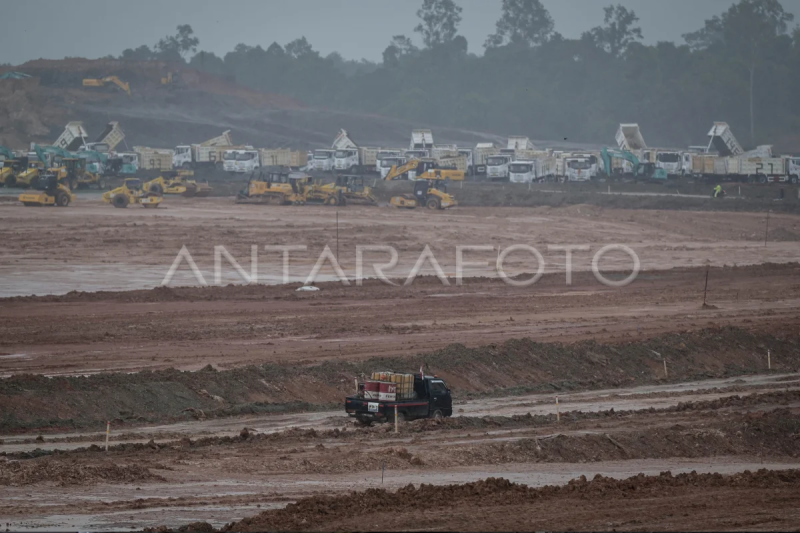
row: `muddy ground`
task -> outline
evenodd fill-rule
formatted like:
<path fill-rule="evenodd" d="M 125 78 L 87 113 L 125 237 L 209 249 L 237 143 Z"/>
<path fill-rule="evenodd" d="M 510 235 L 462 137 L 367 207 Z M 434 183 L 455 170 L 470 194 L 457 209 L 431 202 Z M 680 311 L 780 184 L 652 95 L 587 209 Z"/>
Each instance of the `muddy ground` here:
<path fill-rule="evenodd" d="M 8 497 L 0 503 L 0 513 L 13 529 L 38 528 L 105 529 L 123 527 L 175 527 L 203 520 L 216 527 L 256 515 L 231 530 L 408 529 L 412 514 L 421 512 L 437 529 L 537 529 L 524 517 L 536 515 L 540 492 L 554 497 L 548 524 L 577 529 L 627 524 L 628 529 L 652 525 L 667 519 L 664 502 L 698 502 L 677 523 L 686 528 L 720 529 L 750 515 L 748 525 L 796 520 L 797 475 L 782 471 L 799 468 L 797 437 L 800 432 L 800 391 L 797 374 L 764 380 L 730 380 L 725 388 L 704 388 L 703 382 L 655 391 L 643 387 L 618 396 L 605 391 L 562 395 L 563 409 L 557 418 L 551 395 L 534 395 L 516 407 L 527 414 L 467 414 L 491 405 L 476 399 L 460 405 L 466 412 L 449 420 L 407 422 L 396 435 L 390 426 L 356 428 L 334 412 L 305 429 L 293 426 L 270 433 L 242 418 L 237 426 L 204 433 L 203 422 L 194 422 L 194 431 L 169 438 L 158 430 L 120 437 L 105 453 L 102 439 L 71 443 L 62 440 L 31 443 L 25 452 L 10 452 L 0 459 L 0 483 Z M 499 476 L 531 487 L 560 486 L 581 475 L 590 480 L 598 474 L 617 479 L 636 478 L 622 485 L 610 479 L 590 486 L 579 480 L 563 488 L 505 488 L 530 495 L 521 499 L 492 496 L 492 490 L 450 486 Z M 576 518 L 570 506 L 576 497 L 594 510 Z M 467 525 L 468 507 L 483 517 L 479 527 Z M 617 500 L 649 510 L 636 517 Z M 748 490 L 753 501 L 730 507 L 731 497 L 742 498 Z M 387 498 L 395 502 L 372 509 L 372 498 Z M 603 405 L 599 411 L 586 411 L 586 401 Z M 399 499 L 374 489 L 401 490 Z M 260 510 L 280 509 L 293 501 L 298 505 L 258 515 Z M 681 528 L 667 520 L 660 529 Z M 421 504 L 420 494 L 438 495 Z M 716 476 L 677 475 L 694 471 Z M 727 482 L 718 474 L 734 474 Z M 668 470 L 677 477 L 659 475 Z"/>
<path fill-rule="evenodd" d="M 603 208 L 589 205 L 553 207 L 461 207 L 444 213 L 350 206 L 339 210 L 338 247 L 335 210 L 317 207 L 234 206 L 229 198 L 167 199 L 163 208 L 114 210 L 87 193 L 68 209 L 29 209 L 0 201 L 0 222 L 6 230 L 0 260 L 0 470 L 0 519 L 11 529 L 175 528 L 203 520 L 216 529 L 252 516 L 232 529 L 357 530 L 402 529 L 666 529 L 785 528 L 797 523 L 797 477 L 800 424 L 800 314 L 800 217 L 787 213 L 765 213 Z M 456 394 L 453 420 L 407 422 L 396 435 L 389 425 L 355 428 L 340 408 L 356 377 L 378 369 L 419 370 L 443 376 Z M 614 242 L 627 245 L 640 257 L 642 271 L 633 283 L 621 288 L 604 285 L 590 272 L 594 252 Z M 542 278 L 529 287 L 513 287 L 496 276 L 497 250 L 516 244 L 537 246 L 546 263 Z M 356 284 L 356 245 L 390 245 L 399 252 L 392 285 L 371 278 Z M 296 292 L 326 245 L 338 256 L 351 284 L 336 283 L 330 263 L 321 268 L 317 292 Z M 224 246 L 249 274 L 252 244 L 258 245 L 258 284 L 248 286 L 224 258 L 219 284 L 214 277 L 214 245 Z M 202 286 L 184 262 L 168 286 L 158 287 L 183 244 L 210 286 Z M 611 281 L 622 280 L 632 268 L 628 255 L 613 252 L 597 263 Z M 442 267 L 447 285 L 427 263 L 411 285 L 402 284 L 427 244 Z M 307 245 L 306 252 L 292 252 L 289 284 L 282 285 L 280 254 L 262 249 L 269 245 Z M 509 275 L 521 281 L 537 264 L 517 254 L 506 261 Z M 456 280 L 456 249 L 460 245 L 490 245 L 493 250 L 467 251 L 463 285 Z M 566 283 L 565 255 L 547 245 L 589 245 L 574 254 L 571 284 Z M 389 259 L 385 253 L 366 252 L 366 270 Z M 105 452 L 105 422 L 111 422 L 109 450 Z M 380 510 L 358 511 L 373 500 Z M 486 478 L 504 478 L 523 487 Z"/>

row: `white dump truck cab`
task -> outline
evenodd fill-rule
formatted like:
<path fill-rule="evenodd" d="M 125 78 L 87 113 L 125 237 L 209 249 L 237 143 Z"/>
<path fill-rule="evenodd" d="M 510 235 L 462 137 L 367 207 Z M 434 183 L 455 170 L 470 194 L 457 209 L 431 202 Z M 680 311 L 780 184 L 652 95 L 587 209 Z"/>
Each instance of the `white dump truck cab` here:
<path fill-rule="evenodd" d="M 466 169 L 467 175 L 474 176 L 474 155 L 472 149 L 458 148 L 458 153 L 466 158 Z"/>
<path fill-rule="evenodd" d="M 245 173 L 252 172 L 260 167 L 259 153 L 255 150 L 243 149 L 245 150 L 226 150 L 223 154 L 223 169 L 228 172 Z"/>
<path fill-rule="evenodd" d="M 188 145 L 178 145 L 173 151 L 172 164 L 173 168 L 187 168 L 191 167 L 193 163 L 192 156 L 192 148 Z"/>
<path fill-rule="evenodd" d="M 572 157 L 568 157 L 565 162 L 565 176 L 567 181 L 588 181 L 596 177 L 598 170 L 598 159 L 594 156 L 576 156 Z"/>
<path fill-rule="evenodd" d="M 681 152 L 671 151 L 659 151 L 656 156 L 656 167 L 666 170 L 667 174 L 671 176 L 675 176 L 683 174 L 683 160 Z"/>
<path fill-rule="evenodd" d="M 494 181 L 499 180 L 506 180 L 509 176 L 509 164 L 512 160 L 512 156 L 507 154 L 500 154 L 486 157 L 486 172 L 487 178 Z"/>
<path fill-rule="evenodd" d="M 383 167 L 382 160 L 386 158 L 397 158 L 402 156 L 402 150 L 379 150 L 376 155 L 376 172 L 381 173 Z"/>
<path fill-rule="evenodd" d="M 509 173 L 509 181 L 515 183 L 530 183 L 536 180 L 536 166 L 534 161 L 513 161 L 508 165 Z"/>
<path fill-rule="evenodd" d="M 399 167 L 407 163 L 407 158 L 400 156 L 396 156 L 394 157 L 385 157 L 379 160 L 378 163 L 380 165 L 379 172 L 382 179 L 385 179 L 387 175 L 393 166 Z"/>
<path fill-rule="evenodd" d="M 336 149 L 334 155 L 334 169 L 338 171 L 349 171 L 359 166 L 359 152 L 358 148 L 347 148 L 345 149 Z"/>
<path fill-rule="evenodd" d="M 94 142 L 90 143 L 86 143 L 78 149 L 81 151 L 93 151 L 106 154 L 110 153 L 110 147 L 108 143 L 102 142 Z"/>
<path fill-rule="evenodd" d="M 332 149 L 318 149 L 313 152 L 313 157 L 312 162 L 309 166 L 313 169 L 319 171 L 329 172 L 333 170 L 335 157 L 334 156 L 336 151 Z"/>

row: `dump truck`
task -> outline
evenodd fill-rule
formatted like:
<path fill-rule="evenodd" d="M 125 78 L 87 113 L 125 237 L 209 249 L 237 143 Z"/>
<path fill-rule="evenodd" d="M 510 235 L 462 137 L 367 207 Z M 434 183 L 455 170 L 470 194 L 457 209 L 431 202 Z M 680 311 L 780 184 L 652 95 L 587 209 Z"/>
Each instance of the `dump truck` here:
<path fill-rule="evenodd" d="M 125 135 L 118 122 L 113 121 L 108 123 L 103 131 L 95 140 L 94 143 L 87 144 L 87 148 L 105 153 L 112 151 L 125 139 Z M 98 144 L 100 143 L 104 144 L 107 148 L 104 152 L 89 145 L 94 144 Z"/>
<path fill-rule="evenodd" d="M 376 372 L 371 375 L 371 379 L 357 382 L 357 393 L 345 399 L 345 410 L 347 415 L 363 425 L 369 425 L 375 422 L 402 422 L 422 418 L 430 418 L 439 419 L 452 416 L 452 394 L 444 380 L 435 376 L 419 374 L 387 372 Z"/>
<path fill-rule="evenodd" d="M 314 170 L 322 172 L 332 172 L 334 169 L 335 154 L 336 150 L 332 149 L 318 149 L 313 152 L 312 157 L 308 164 L 309 170 Z"/>
<path fill-rule="evenodd" d="M 143 170 L 169 170 L 173 168 L 173 160 L 174 152 L 170 149 L 162 149 L 139 146 L 135 146 L 134 151 L 138 156 L 139 164 L 139 168 Z"/>
<path fill-rule="evenodd" d="M 638 124 L 634 123 L 624 123 L 619 125 L 615 138 L 616 138 L 617 145 L 620 150 L 631 152 L 637 150 L 642 150 L 647 148 Z"/>
<path fill-rule="evenodd" d="M 78 121 L 72 121 L 67 124 L 65 129 L 53 144 L 65 150 L 72 151 L 76 151 L 81 147 L 86 144 L 86 139 L 89 135 L 84 128 L 82 122 Z"/>
<path fill-rule="evenodd" d="M 218 136 L 198 144 L 184 145 L 177 145 L 173 151 L 172 167 L 176 169 L 192 169 L 202 167 L 222 167 L 223 163 L 223 152 L 233 147 L 230 130 L 227 130 Z"/>
<path fill-rule="evenodd" d="M 349 137 L 346 130 L 342 129 L 333 142 L 332 147 L 335 151 L 334 156 L 334 170 L 340 172 L 357 173 L 361 174 L 376 171 L 377 158 L 380 148 L 372 147 L 360 147 L 353 141 Z"/>
<path fill-rule="evenodd" d="M 376 155 L 376 166 L 375 171 L 380 174 L 383 171 L 380 169 L 384 168 L 382 162 L 385 159 L 402 157 L 403 151 L 399 149 L 380 149 Z M 390 164 L 389 168 L 392 166 Z"/>
<path fill-rule="evenodd" d="M 485 161 L 486 165 L 486 175 L 489 180 L 494 181 L 501 181 L 509 179 L 509 164 L 514 158 L 514 154 L 500 153 L 495 155 L 487 156 Z"/>
<path fill-rule="evenodd" d="M 433 138 L 431 130 L 425 129 L 412 130 L 409 148 L 410 150 L 421 149 L 431 149 L 434 145 Z"/>
<path fill-rule="evenodd" d="M 478 143 L 473 153 L 473 175 L 485 176 L 487 173 L 487 168 L 486 159 L 491 156 L 499 154 L 499 149 L 492 143 Z"/>
<path fill-rule="evenodd" d="M 575 154 L 565 158 L 564 164 L 565 170 L 565 180 L 571 182 L 576 182 L 589 181 L 597 177 L 599 170 L 598 157 L 591 154 Z"/>
<path fill-rule="evenodd" d="M 709 140 L 709 145 L 708 152 L 712 147 L 716 149 L 720 156 L 724 157 L 731 156 L 738 156 L 745 152 L 733 134 L 729 125 L 724 122 L 714 122 L 712 127 L 708 134 Z"/>

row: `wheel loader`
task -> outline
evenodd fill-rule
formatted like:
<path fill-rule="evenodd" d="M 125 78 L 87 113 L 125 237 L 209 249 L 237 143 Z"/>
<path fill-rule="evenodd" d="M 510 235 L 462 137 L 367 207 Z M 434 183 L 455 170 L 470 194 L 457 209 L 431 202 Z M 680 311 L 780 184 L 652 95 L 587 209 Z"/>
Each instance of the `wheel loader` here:
<path fill-rule="evenodd" d="M 123 181 L 122 186 L 118 187 L 103 194 L 103 200 L 117 208 L 126 208 L 131 204 L 139 204 L 146 208 L 157 208 L 164 198 L 157 193 L 153 192 L 145 191 L 141 180 L 137 178 L 128 178 Z"/>
<path fill-rule="evenodd" d="M 412 209 L 423 206 L 431 209 L 446 209 L 457 205 L 455 198 L 447 192 L 447 182 L 452 181 L 464 181 L 465 173 L 456 169 L 438 168 L 434 161 L 422 160 L 413 160 L 402 166 L 393 166 L 390 170 L 385 179 L 390 180 L 409 179 L 414 180 L 414 189 L 413 194 L 408 194 L 392 197 L 389 204 L 401 208 Z"/>
<path fill-rule="evenodd" d="M 82 158 L 64 158 L 61 162 L 64 173 L 64 178 L 69 185 L 71 189 L 80 188 L 88 188 L 94 185 L 100 190 L 105 189 L 105 183 L 104 178 L 99 174 L 87 171 L 87 161 Z"/>
<path fill-rule="evenodd" d="M 69 205 L 75 198 L 70 189 L 54 172 L 47 171 L 40 174 L 34 182 L 32 187 L 34 191 L 22 193 L 19 197 L 19 201 L 25 206 L 52 206 L 65 207 Z"/>
<path fill-rule="evenodd" d="M 246 204 L 303 205 L 306 201 L 305 190 L 312 180 L 309 176 L 299 173 L 292 173 L 285 169 L 279 170 L 258 170 L 251 173 L 247 187 L 238 193 L 235 203 Z"/>
<path fill-rule="evenodd" d="M 145 191 L 152 192 L 157 194 L 178 195 L 185 197 L 208 197 L 214 189 L 206 183 L 199 183 L 194 180 L 188 178 L 195 174 L 191 171 L 180 170 L 164 172 L 159 177 L 144 184 Z"/>
<path fill-rule="evenodd" d="M 414 190 L 413 194 L 408 194 L 392 197 L 389 204 L 401 208 L 412 209 L 423 206 L 432 209 L 445 209 L 456 206 L 457 202 L 453 196 L 447 193 L 447 185 L 446 181 L 427 180 L 417 180 L 414 184 Z"/>

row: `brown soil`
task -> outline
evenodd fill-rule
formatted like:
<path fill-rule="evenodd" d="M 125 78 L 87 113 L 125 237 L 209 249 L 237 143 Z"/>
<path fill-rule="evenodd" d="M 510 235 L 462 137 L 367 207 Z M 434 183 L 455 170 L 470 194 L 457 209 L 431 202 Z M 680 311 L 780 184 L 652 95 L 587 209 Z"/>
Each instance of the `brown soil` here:
<path fill-rule="evenodd" d="M 0 462 L 0 486 L 22 486 L 36 484 L 53 484 L 57 486 L 87 485 L 101 483 L 124 483 L 166 481 L 163 477 L 156 475 L 139 465 L 97 464 L 90 465 L 71 462 L 59 461 L 47 458 L 39 461 L 10 461 Z"/>
<path fill-rule="evenodd" d="M 789 511 L 790 502 L 800 503 L 800 470 L 774 471 L 760 470 L 729 476 L 693 473 L 674 475 L 667 471 L 658 476 L 638 476 L 622 480 L 597 475 L 591 480 L 581 477 L 564 486 L 532 488 L 497 477 L 463 485 L 406 487 L 393 492 L 376 489 L 344 496 L 317 496 L 228 525 L 219 531 L 259 531 L 266 530 L 303 531 L 444 529 L 466 531 L 484 531 L 562 529 L 599 530 L 613 529 L 636 530 L 665 528 L 664 518 L 670 518 L 665 529 L 724 529 L 728 526 L 765 526 L 777 529 L 794 527 L 796 514 Z M 149 531 L 164 532 L 169 528 L 156 528 Z M 769 517 L 777 508 L 784 512 Z"/>
<path fill-rule="evenodd" d="M 753 334 L 735 327 L 682 334 L 670 334 L 643 341 L 607 345 L 589 341 L 572 344 L 549 344 L 523 339 L 472 348 L 456 344 L 435 352 L 403 357 L 374 358 L 356 362 L 334 361 L 317 364 L 269 364 L 218 371 L 210 367 L 196 372 L 169 370 L 150 372 L 47 377 L 27 374 L 15 375 L 0 381 L 0 396 L 3 406 L 2 430 L 11 431 L 96 426 L 109 419 L 118 427 L 142 422 L 316 409 L 339 405 L 352 390 L 353 377 L 368 375 L 375 367 L 412 371 L 423 361 L 427 372 L 443 376 L 460 398 L 476 393 L 553 392 L 649 383 L 663 381 L 663 357 L 669 361 L 671 379 L 679 381 L 759 372 L 764 366 L 764 350 L 777 354 L 773 369 L 782 371 L 799 370 L 800 345 L 797 337 L 782 338 Z"/>

